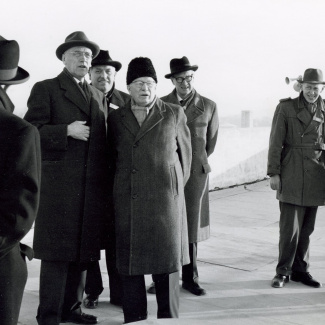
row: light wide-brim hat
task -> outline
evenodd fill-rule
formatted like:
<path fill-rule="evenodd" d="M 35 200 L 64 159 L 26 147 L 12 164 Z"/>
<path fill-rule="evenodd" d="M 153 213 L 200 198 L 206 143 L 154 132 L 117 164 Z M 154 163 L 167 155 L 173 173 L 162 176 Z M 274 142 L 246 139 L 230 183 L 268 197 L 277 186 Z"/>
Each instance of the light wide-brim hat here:
<path fill-rule="evenodd" d="M 165 75 L 165 78 L 169 79 L 175 74 L 191 70 L 195 71 L 199 68 L 198 67 L 197 65 L 191 65 L 187 57 L 185 56 L 183 56 L 183 57 L 179 59 L 177 58 L 172 59 L 170 62 L 170 67 L 171 73 Z"/>
<path fill-rule="evenodd" d="M 7 40 L 0 35 L 0 84 L 6 85 L 10 85 L 19 84 L 27 81 L 30 77 L 29 73 L 25 70 L 18 66 L 19 58 L 20 54 L 19 45 L 16 40 Z"/>
<path fill-rule="evenodd" d="M 325 83 L 323 80 L 323 74 L 321 70 L 319 69 L 314 69 L 310 68 L 306 70 L 305 71 L 302 79 L 299 79 L 296 81 L 302 84 L 302 83 L 319 84 L 325 84 Z"/>
<path fill-rule="evenodd" d="M 56 51 L 56 55 L 60 61 L 61 59 L 62 61 L 62 56 L 64 52 L 73 47 L 81 46 L 89 48 L 92 52 L 93 58 L 95 58 L 99 53 L 100 49 L 98 45 L 88 39 L 84 32 L 80 31 L 76 31 L 67 36 L 64 43 L 59 46 Z"/>
<path fill-rule="evenodd" d="M 109 51 L 105 50 L 100 50 L 99 54 L 92 60 L 91 65 L 92 67 L 102 65 L 106 66 L 106 65 L 114 67 L 116 71 L 119 71 L 121 69 L 122 65 L 120 62 L 112 60 L 109 54 Z"/>

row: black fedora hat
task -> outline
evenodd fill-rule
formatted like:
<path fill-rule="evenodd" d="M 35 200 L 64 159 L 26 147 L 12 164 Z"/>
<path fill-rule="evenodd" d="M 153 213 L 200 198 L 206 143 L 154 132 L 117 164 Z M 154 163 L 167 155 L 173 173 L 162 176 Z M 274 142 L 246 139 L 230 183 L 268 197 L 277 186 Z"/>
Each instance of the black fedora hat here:
<path fill-rule="evenodd" d="M 97 56 L 99 52 L 99 46 L 95 43 L 91 41 L 90 42 L 84 32 L 80 31 L 76 31 L 67 36 L 64 43 L 59 46 L 56 51 L 56 55 L 58 59 L 62 60 L 62 56 L 66 50 L 67 51 L 70 48 L 78 46 L 81 46 L 89 48 L 92 52 L 93 57 Z"/>
<path fill-rule="evenodd" d="M 323 74 L 321 70 L 319 69 L 314 69 L 310 68 L 306 70 L 305 71 L 302 79 L 300 79 L 296 80 L 300 83 L 321 84 L 325 84 L 325 83 L 323 80 Z"/>
<path fill-rule="evenodd" d="M 191 65 L 187 57 L 185 56 L 183 56 L 183 57 L 179 59 L 177 58 L 172 59 L 170 62 L 170 67 L 171 73 L 165 75 L 165 78 L 170 79 L 174 74 L 190 70 L 196 71 L 198 68 L 198 66 L 196 65 Z"/>
<path fill-rule="evenodd" d="M 29 73 L 20 67 L 18 67 L 19 57 L 20 56 L 19 45 L 15 40 L 7 40 L 0 36 L 0 84 L 7 85 L 19 84 L 25 82 L 30 78 Z"/>
<path fill-rule="evenodd" d="M 107 65 L 112 66 L 118 71 L 121 69 L 122 65 L 120 62 L 112 60 L 109 54 L 109 51 L 105 50 L 100 50 L 99 54 L 92 60 L 91 65 L 92 67 L 100 65 Z"/>

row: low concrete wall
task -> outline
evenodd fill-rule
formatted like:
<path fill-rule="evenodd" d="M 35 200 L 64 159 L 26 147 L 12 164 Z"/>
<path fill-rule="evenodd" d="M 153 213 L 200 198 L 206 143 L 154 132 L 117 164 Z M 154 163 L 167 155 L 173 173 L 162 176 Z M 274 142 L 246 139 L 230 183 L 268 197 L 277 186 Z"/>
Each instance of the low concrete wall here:
<path fill-rule="evenodd" d="M 270 127 L 237 128 L 223 127 L 221 125 L 219 132 L 218 139 L 215 151 L 209 158 L 209 162 L 213 171 L 210 174 L 210 182 L 209 186 L 210 190 L 221 188 L 252 182 L 266 178 L 267 158 L 268 145 L 270 132 Z"/>

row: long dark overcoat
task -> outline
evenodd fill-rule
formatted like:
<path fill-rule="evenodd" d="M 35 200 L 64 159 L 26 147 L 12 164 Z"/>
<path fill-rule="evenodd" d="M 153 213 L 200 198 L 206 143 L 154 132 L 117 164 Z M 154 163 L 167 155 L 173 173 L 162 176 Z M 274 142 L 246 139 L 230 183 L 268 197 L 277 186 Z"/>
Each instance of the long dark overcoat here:
<path fill-rule="evenodd" d="M 325 190 L 324 147 L 324 105 L 323 100 L 319 97 L 317 108 L 313 118 L 305 107 L 301 97 L 293 99 L 289 98 L 280 101 L 275 112 L 272 125 L 269 145 L 267 175 L 281 175 L 282 190 L 277 191 L 277 197 L 280 201 L 301 206 L 319 206 L 325 204 Z"/>
<path fill-rule="evenodd" d="M 189 240 L 190 243 L 206 240 L 210 234 L 210 225 L 209 202 L 208 194 L 209 188 L 208 178 L 211 168 L 208 162 L 208 158 L 213 152 L 216 144 L 219 126 L 218 113 L 216 103 L 200 95 L 195 91 L 194 97 L 188 105 L 185 111 L 187 118 L 187 124 L 191 133 L 192 156 L 191 175 L 185 187 L 185 194 L 187 213 Z M 163 101 L 176 104 L 179 104 L 175 88 L 174 91 L 168 95 L 161 98 Z"/>
<path fill-rule="evenodd" d="M 184 193 L 184 185 L 189 176 L 191 157 L 190 133 L 186 125 L 186 117 L 181 107 L 171 104 L 167 104 L 158 99 L 140 129 L 139 125 L 131 109 L 131 101 L 127 103 L 125 107 L 113 111 L 108 117 L 108 137 L 110 144 L 110 151 L 115 167 L 114 198 L 116 218 L 116 240 L 117 268 L 121 274 L 132 275 L 171 273 L 180 269 L 182 265 L 189 263 L 187 226 Z"/>
<path fill-rule="evenodd" d="M 31 228 L 36 216 L 39 202 L 41 157 L 40 152 L 40 141 L 38 131 L 35 127 L 4 109 L 8 109 L 9 98 L 0 86 L 0 293 L 0 324 L 17 324 L 19 313 L 27 276 L 27 267 L 24 261 L 24 255 L 30 259 L 34 256 L 31 248 L 19 243 Z M 14 106 L 9 107 L 10 112 Z"/>
<path fill-rule="evenodd" d="M 53 261 L 73 261 L 86 262 L 100 259 L 100 231 L 103 227 L 103 219 L 106 213 L 107 199 L 107 149 L 104 110 L 106 104 L 103 94 L 92 86 L 87 85 L 91 94 L 90 105 L 84 98 L 76 82 L 64 71 L 58 77 L 40 82 L 35 84 L 28 100 L 28 110 L 24 118 L 39 128 L 41 140 L 42 158 L 42 176 L 40 206 L 35 226 L 34 241 L 35 258 Z M 67 125 L 77 120 L 86 121 L 86 125 L 90 126 L 90 136 L 88 141 L 77 140 L 71 137 L 67 137 Z"/>
<path fill-rule="evenodd" d="M 41 155 L 40 150 L 39 135 L 37 129 L 25 121 L 10 113 L 3 110 L 0 104 L 0 225 L 0 264 L 2 258 L 15 246 L 19 245 L 19 241 L 24 237 L 31 228 L 36 217 L 39 201 Z"/>

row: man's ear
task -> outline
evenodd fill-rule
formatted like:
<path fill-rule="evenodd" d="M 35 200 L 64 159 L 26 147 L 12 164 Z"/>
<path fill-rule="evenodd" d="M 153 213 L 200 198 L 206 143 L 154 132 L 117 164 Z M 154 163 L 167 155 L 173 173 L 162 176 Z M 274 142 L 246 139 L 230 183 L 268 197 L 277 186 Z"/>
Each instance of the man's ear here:
<path fill-rule="evenodd" d="M 127 85 L 127 89 L 130 95 L 130 87 L 131 86 Z"/>

